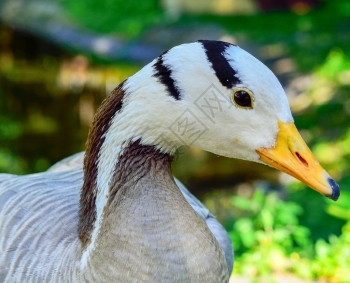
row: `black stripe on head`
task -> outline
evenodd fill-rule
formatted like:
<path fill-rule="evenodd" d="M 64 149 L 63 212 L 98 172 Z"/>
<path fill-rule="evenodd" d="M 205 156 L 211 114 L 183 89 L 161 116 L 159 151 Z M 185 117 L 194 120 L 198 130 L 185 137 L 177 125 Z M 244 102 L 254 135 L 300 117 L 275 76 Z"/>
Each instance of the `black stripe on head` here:
<path fill-rule="evenodd" d="M 209 62 L 210 62 L 215 73 L 222 85 L 230 89 L 241 82 L 236 76 L 236 72 L 231 66 L 227 60 L 224 55 L 225 52 L 228 47 L 232 46 L 232 44 L 225 42 L 220 41 L 202 40 L 198 40 L 203 46 Z"/>
<path fill-rule="evenodd" d="M 176 85 L 174 80 L 171 76 L 171 70 L 168 66 L 164 64 L 163 57 L 167 52 L 167 51 L 160 56 L 158 58 L 155 64 L 154 63 L 154 68 L 155 72 L 154 77 L 158 78 L 161 83 L 166 86 L 167 90 L 168 90 L 169 94 L 177 100 L 181 100 L 180 93 L 180 92 Z"/>

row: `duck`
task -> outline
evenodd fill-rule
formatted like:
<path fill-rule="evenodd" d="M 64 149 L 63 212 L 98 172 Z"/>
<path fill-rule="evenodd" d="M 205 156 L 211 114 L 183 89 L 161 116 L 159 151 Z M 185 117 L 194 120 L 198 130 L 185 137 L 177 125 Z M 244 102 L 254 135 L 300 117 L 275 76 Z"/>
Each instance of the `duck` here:
<path fill-rule="evenodd" d="M 222 156 L 266 164 L 295 177 L 316 191 L 334 200 L 338 199 L 340 193 L 339 186 L 320 165 L 302 138 L 294 123 L 287 97 L 279 81 L 268 67 L 237 45 L 221 41 L 201 40 L 195 42 L 178 45 L 163 53 L 115 88 L 98 109 L 88 135 L 85 153 L 79 153 L 55 165 L 45 172 L 21 176 L 0 174 L 0 282 L 228 282 L 233 265 L 233 248 L 226 231 L 204 205 L 173 177 L 171 170 L 172 157 L 180 146 L 192 146 Z"/>

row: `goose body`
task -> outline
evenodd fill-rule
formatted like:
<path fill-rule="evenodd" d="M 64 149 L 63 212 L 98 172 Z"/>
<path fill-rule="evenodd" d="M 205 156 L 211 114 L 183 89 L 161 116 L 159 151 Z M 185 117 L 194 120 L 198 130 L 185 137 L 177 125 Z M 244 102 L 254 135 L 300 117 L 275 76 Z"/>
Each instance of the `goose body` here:
<path fill-rule="evenodd" d="M 248 53 L 233 44 L 216 41 L 200 41 L 175 47 L 164 53 L 116 88 L 99 108 L 89 134 L 83 168 L 80 154 L 53 167 L 46 172 L 24 176 L 0 175 L 0 282 L 227 282 L 232 269 L 232 247 L 226 232 L 205 207 L 171 175 L 171 157 L 177 148 L 184 145 L 191 145 L 225 156 L 269 164 L 298 178 L 316 190 L 334 199 L 339 197 L 339 188 L 315 160 L 295 128 L 286 97 L 278 81 L 268 68 Z"/>
<path fill-rule="evenodd" d="M 81 252 L 77 229 L 79 209 L 79 195 L 83 180 L 83 153 L 79 153 L 55 164 L 47 172 L 23 176 L 15 176 L 7 174 L 3 174 L 0 185 L 0 218 L 3 225 L 1 231 L 1 248 L 8 247 L 7 251 L 1 250 L 0 259 L 1 265 L 0 282 L 71 282 L 86 281 L 82 279 L 77 279 L 78 274 L 77 269 L 79 260 L 78 256 Z M 187 201 L 209 228 L 221 246 L 225 254 L 229 272 L 232 270 L 233 252 L 230 240 L 225 230 L 204 205 L 189 192 L 179 181 L 175 180 L 182 193 Z M 48 272 L 51 270 L 61 270 L 61 272 Z M 33 226 L 29 223 L 38 223 Z M 101 278 L 96 280 L 102 282 Z M 33 238 L 38 238 L 34 242 Z M 43 242 L 48 244 L 42 245 Z"/>

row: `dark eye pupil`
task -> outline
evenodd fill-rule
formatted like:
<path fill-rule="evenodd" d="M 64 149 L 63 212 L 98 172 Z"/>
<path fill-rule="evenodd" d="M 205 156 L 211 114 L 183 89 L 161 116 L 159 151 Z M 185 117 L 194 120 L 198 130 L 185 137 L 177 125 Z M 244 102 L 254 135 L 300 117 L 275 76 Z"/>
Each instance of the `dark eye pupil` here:
<path fill-rule="evenodd" d="M 240 90 L 240 91 L 235 92 L 234 96 L 234 100 L 239 106 L 246 107 L 251 107 L 252 105 L 251 98 L 249 94 L 245 91 L 244 90 Z"/>

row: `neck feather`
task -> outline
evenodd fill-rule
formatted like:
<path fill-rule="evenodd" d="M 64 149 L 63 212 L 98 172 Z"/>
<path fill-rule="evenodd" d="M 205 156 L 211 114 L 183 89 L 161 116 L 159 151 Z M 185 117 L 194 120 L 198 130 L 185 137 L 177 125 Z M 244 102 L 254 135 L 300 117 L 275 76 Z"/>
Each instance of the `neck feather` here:
<path fill-rule="evenodd" d="M 106 134 L 111 125 L 113 117 L 122 107 L 122 101 L 124 96 L 123 83 L 115 89 L 112 92 L 102 103 L 98 110 L 90 130 L 87 142 L 84 164 L 84 183 L 81 191 L 79 223 L 78 227 L 79 237 L 84 248 L 90 241 L 91 235 L 96 217 L 97 178 L 98 172 L 98 166 L 100 151 L 106 138 Z"/>
<path fill-rule="evenodd" d="M 143 145 L 139 139 L 125 146 L 116 163 L 114 173 L 109 184 L 109 195 L 103 212 L 103 216 L 94 228 L 91 238 L 91 242 L 82 254 L 81 268 L 86 270 L 88 278 L 100 278 L 107 282 L 114 281 L 122 282 L 131 281 L 151 281 L 155 278 L 162 282 L 174 280 L 183 282 L 196 280 L 203 277 L 205 282 L 214 282 L 214 278 L 221 282 L 228 282 L 227 266 L 223 252 L 217 241 L 204 222 L 188 203 L 175 183 L 171 173 L 171 156 L 150 145 Z M 131 265 L 139 267 L 135 273 L 129 270 Z M 94 240 L 94 233 L 98 227 L 100 231 Z M 107 275 L 105 270 L 111 270 Z"/>
<path fill-rule="evenodd" d="M 105 100 L 97 112 L 88 137 L 87 146 L 84 163 L 84 183 L 81 191 L 79 223 L 78 230 L 83 250 L 82 263 L 86 262 L 89 257 L 90 252 L 94 249 L 96 240 L 98 237 L 106 209 L 111 204 L 113 197 L 118 191 L 120 186 L 129 183 L 136 182 L 138 178 L 142 178 L 142 172 L 148 172 L 151 166 L 159 166 L 166 169 L 169 176 L 171 175 L 170 168 L 171 158 L 169 154 L 164 153 L 152 146 L 141 145 L 141 135 L 133 136 L 132 134 L 135 130 L 131 126 L 126 126 L 124 114 L 126 102 L 128 95 L 125 89 L 125 84 L 121 83 Z"/>
<path fill-rule="evenodd" d="M 91 253 L 96 247 L 96 243 L 101 234 L 100 230 L 106 230 L 102 228 L 105 221 L 105 216 L 112 215 L 119 207 L 123 201 L 123 196 L 130 193 L 128 191 L 133 189 L 140 181 L 151 178 L 155 184 L 160 180 L 160 182 L 171 182 L 175 184 L 171 172 L 171 162 L 172 158 L 169 154 L 164 153 L 152 146 L 146 145 L 142 145 L 140 140 L 136 140 L 135 142 L 131 142 L 123 148 L 118 158 L 110 180 L 106 198 L 102 198 L 105 192 L 95 188 L 90 188 L 90 194 L 95 198 L 94 208 L 87 212 L 89 217 L 92 212 L 94 218 L 89 218 L 95 220 L 92 224 L 88 235 L 83 235 L 89 240 L 84 244 L 82 240 L 84 250 L 82 257 L 82 268 L 86 267 L 88 262 L 91 257 Z M 80 222 L 84 219 L 85 215 L 80 214 Z M 88 206 L 91 204 L 81 201 L 82 205 Z M 130 194 L 135 194 L 135 191 Z M 86 207 L 87 211 L 90 208 Z"/>
<path fill-rule="evenodd" d="M 148 175 L 155 179 L 163 175 L 172 177 L 171 166 L 172 157 L 168 154 L 164 153 L 152 146 L 142 145 L 140 139 L 131 143 L 125 148 L 116 165 L 110 188 L 107 206 L 109 206 L 115 199 L 115 197 L 120 188 L 132 188 L 139 180 Z M 151 176 L 156 174 L 157 176 Z"/>

